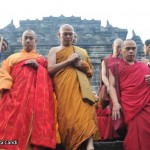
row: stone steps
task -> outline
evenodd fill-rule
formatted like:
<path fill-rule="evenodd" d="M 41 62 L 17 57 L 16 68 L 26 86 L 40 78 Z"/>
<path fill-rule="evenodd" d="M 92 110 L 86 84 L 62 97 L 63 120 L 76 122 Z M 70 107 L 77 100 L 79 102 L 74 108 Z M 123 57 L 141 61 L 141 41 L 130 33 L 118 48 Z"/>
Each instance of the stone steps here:
<path fill-rule="evenodd" d="M 94 144 L 95 150 L 123 150 L 123 142 L 121 141 L 112 141 L 114 142 L 110 141 L 112 142 L 95 142 Z"/>
<path fill-rule="evenodd" d="M 94 142 L 94 144 L 95 150 L 123 150 L 123 142 L 121 141 L 109 141 L 107 142 Z M 58 144 L 56 150 L 63 150 L 62 145 L 60 144 Z"/>

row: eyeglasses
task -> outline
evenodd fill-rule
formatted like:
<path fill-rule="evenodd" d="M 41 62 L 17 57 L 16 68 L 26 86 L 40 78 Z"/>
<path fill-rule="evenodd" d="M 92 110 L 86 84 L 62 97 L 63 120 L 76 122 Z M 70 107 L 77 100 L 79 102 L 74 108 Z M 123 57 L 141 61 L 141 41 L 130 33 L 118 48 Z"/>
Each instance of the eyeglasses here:
<path fill-rule="evenodd" d="M 72 31 L 71 33 L 64 32 L 63 35 L 63 36 L 67 37 L 69 34 L 69 36 L 73 36 L 73 35 Z"/>
<path fill-rule="evenodd" d="M 136 50 L 136 47 L 127 47 L 124 49 L 128 50 L 133 49 L 131 50 Z"/>

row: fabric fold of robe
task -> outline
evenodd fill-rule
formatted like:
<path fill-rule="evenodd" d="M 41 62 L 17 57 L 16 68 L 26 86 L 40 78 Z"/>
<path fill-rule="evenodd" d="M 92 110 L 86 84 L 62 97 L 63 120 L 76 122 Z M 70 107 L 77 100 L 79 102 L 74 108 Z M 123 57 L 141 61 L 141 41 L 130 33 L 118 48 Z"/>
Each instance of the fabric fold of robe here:
<path fill-rule="evenodd" d="M 98 133 L 97 123 L 95 109 L 94 105 L 90 105 L 82 100 L 81 92 L 80 87 L 79 81 L 77 76 L 77 72 L 73 66 L 69 66 L 63 69 L 62 69 L 54 75 L 53 82 L 54 80 L 54 87 L 58 103 L 57 104 L 57 113 L 58 117 L 59 131 L 61 136 L 61 140 L 65 150 L 77 150 L 82 142 L 83 142 L 96 133 Z M 74 52 L 73 46 L 70 46 L 57 52 L 56 57 L 56 63 L 59 63 L 64 61 L 70 57 Z"/>
<path fill-rule="evenodd" d="M 112 107 L 112 103 L 109 94 L 108 97 L 107 102 L 106 100 L 101 103 L 100 101 L 100 105 L 96 111 L 97 115 L 99 131 L 101 135 L 102 140 L 115 140 L 120 138 L 116 131 L 114 131 L 112 123 L 111 111 Z M 112 54 L 108 56 L 101 59 L 101 62 L 104 61 L 105 69 L 106 67 L 106 75 L 109 80 L 109 65 L 116 63 L 120 61 L 120 58 L 117 57 L 117 58 L 112 57 Z M 104 82 L 102 80 L 102 74 L 100 74 L 101 84 L 100 86 L 104 85 Z M 100 66 L 101 72 L 102 70 L 102 66 Z"/>
<path fill-rule="evenodd" d="M 120 138 L 116 131 L 113 130 L 113 126 L 112 121 L 111 112 L 110 108 L 106 107 L 107 108 L 103 109 L 102 108 L 100 105 L 99 107 L 96 111 L 98 123 L 98 127 L 101 137 L 102 140 L 106 141 L 119 139 Z"/>
<path fill-rule="evenodd" d="M 0 140 L 17 140 L 18 144 L 16 145 L 0 145 L 0 148 L 3 148 L 17 150 L 26 150 L 28 146 L 28 142 L 33 147 L 45 147 L 55 149 L 56 145 L 56 136 L 54 107 L 53 92 L 53 88 L 51 80 L 48 75 L 46 65 L 47 67 L 47 61 L 43 57 L 37 58 L 38 65 L 38 71 L 29 66 L 24 64 L 25 60 L 19 62 L 12 66 L 10 70 L 10 74 L 13 80 L 13 84 L 10 90 L 5 93 L 3 98 L 0 102 Z"/>
<path fill-rule="evenodd" d="M 95 103 L 95 99 L 91 89 L 90 82 L 86 74 L 81 71 L 77 69 L 76 70 L 80 86 L 82 97 L 83 101 L 87 102 L 92 105 L 93 104 Z M 82 61 L 86 61 L 88 57 L 87 52 L 83 49 L 80 48 L 76 46 L 74 46 L 74 48 L 75 52 L 79 53 L 81 55 L 82 59 Z"/>

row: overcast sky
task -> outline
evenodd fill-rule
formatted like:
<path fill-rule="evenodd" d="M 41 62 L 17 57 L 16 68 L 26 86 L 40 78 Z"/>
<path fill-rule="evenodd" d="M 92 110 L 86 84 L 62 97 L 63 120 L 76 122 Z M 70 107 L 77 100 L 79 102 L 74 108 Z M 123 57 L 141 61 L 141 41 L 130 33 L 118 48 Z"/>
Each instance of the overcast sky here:
<path fill-rule="evenodd" d="M 81 17 L 81 19 L 85 19 L 89 20 L 93 19 L 97 20 L 101 20 L 101 25 L 105 27 L 106 23 L 107 19 L 112 26 L 128 30 L 128 34 L 127 38 L 131 38 L 133 28 L 135 32 L 135 33 L 140 36 L 143 42 L 147 39 L 150 39 L 150 11 L 149 0 L 136 0 L 138 1 L 132 0 L 1 0 L 0 3 L 1 8 L 0 9 L 0 29 L 3 28 L 10 23 L 13 18 L 14 24 L 17 28 L 19 25 L 19 20 L 24 20 L 28 19 L 33 20 L 37 19 L 42 20 L 43 17 L 47 17 L 51 16 L 58 17 L 61 15 L 63 15 L 67 17 L 71 17 L 72 15 L 76 17 Z"/>

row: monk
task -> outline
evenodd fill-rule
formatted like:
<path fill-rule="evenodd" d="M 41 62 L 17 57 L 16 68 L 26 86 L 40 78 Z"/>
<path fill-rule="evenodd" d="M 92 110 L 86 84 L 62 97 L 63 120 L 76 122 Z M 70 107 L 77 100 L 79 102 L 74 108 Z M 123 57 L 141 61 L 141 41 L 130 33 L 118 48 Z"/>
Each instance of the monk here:
<path fill-rule="evenodd" d="M 8 47 L 8 43 L 6 39 L 3 38 L 3 36 L 0 36 L 0 52 L 2 52 L 6 51 Z"/>
<path fill-rule="evenodd" d="M 120 60 L 120 56 L 121 48 L 123 42 L 122 39 L 115 39 L 112 45 L 112 54 L 111 54 L 105 58 L 102 59 L 101 66 L 101 72 L 102 76 L 101 74 L 102 79 L 101 77 L 103 84 L 104 84 L 106 85 L 108 94 L 109 94 L 109 80 L 108 82 L 109 78 L 106 70 L 110 64 L 117 62 Z M 106 65 L 105 59 L 108 59 L 106 60 L 108 61 Z"/>
<path fill-rule="evenodd" d="M 144 57 L 141 58 L 141 61 L 146 64 L 150 67 L 150 39 L 147 39 L 144 44 L 144 48 L 143 46 L 144 50 Z"/>
<path fill-rule="evenodd" d="M 73 37 L 72 45 L 76 45 L 77 43 L 77 33 L 75 31 Z"/>
<path fill-rule="evenodd" d="M 108 95 L 106 100 L 105 101 L 100 99 L 100 104 L 97 110 L 96 109 L 98 122 L 99 132 L 100 130 L 102 140 L 111 140 L 121 138 L 113 129 L 113 127 L 111 123 L 112 121 L 110 115 L 111 117 L 111 110 L 110 106 L 111 102 L 109 94 L 109 74 L 108 70 L 109 65 L 117 62 L 120 61 L 120 57 L 121 49 L 123 41 L 122 39 L 115 39 L 112 45 L 112 54 L 109 55 L 103 58 L 102 57 L 101 64 L 101 70 L 100 75 L 101 83 L 100 87 L 101 86 L 105 85 L 107 88 L 106 94 Z M 101 94 L 100 92 L 99 94 Z"/>
<path fill-rule="evenodd" d="M 63 145 L 65 150 L 77 150 L 83 147 L 87 150 L 94 150 L 93 141 L 93 135 L 98 132 L 96 121 L 95 107 L 93 101 L 94 97 L 88 83 L 89 82 L 88 78 L 91 78 L 93 73 L 92 66 L 89 58 L 87 54 L 86 50 L 83 49 L 76 46 L 71 45 L 72 43 L 74 32 L 74 28 L 68 24 L 63 24 L 60 28 L 58 35 L 61 41 L 61 45 L 56 47 L 51 48 L 49 52 L 48 59 L 48 70 L 49 74 L 53 77 L 54 88 L 56 95 L 57 101 L 57 108 L 58 126 L 61 138 L 61 141 Z M 84 86 L 81 85 L 84 84 Z"/>
<path fill-rule="evenodd" d="M 8 43 L 6 39 L 5 40 L 1 34 L 0 37 L 0 67 L 1 65 L 1 53 L 2 53 L 7 50 L 8 46 Z"/>
<path fill-rule="evenodd" d="M 136 43 L 132 40 L 125 40 L 123 44 L 122 51 L 122 55 L 123 59 L 117 64 L 118 66 L 118 76 L 120 84 L 121 105 L 119 102 L 116 92 L 115 83 L 114 68 L 115 64 L 110 66 L 109 75 L 110 91 L 110 95 L 112 99 L 113 105 L 112 115 L 112 119 L 115 120 L 120 118 L 120 111 L 122 111 L 124 115 L 125 122 L 127 126 L 127 132 L 126 136 L 124 140 L 124 146 L 125 150 L 149 150 L 150 146 L 150 141 L 149 143 L 150 135 L 150 83 L 149 85 L 150 77 L 150 70 L 147 65 L 141 62 L 136 61 L 135 58 L 137 50 L 137 48 Z"/>
<path fill-rule="evenodd" d="M 40 150 L 43 148 L 55 149 L 56 145 L 55 119 L 54 108 L 53 89 L 52 82 L 48 74 L 47 69 L 47 62 L 45 58 L 41 55 L 37 54 L 36 49 L 37 36 L 33 30 L 25 30 L 22 36 L 22 42 L 23 48 L 21 52 L 10 55 L 7 59 L 3 61 L 2 66 L 0 69 L 0 139 L 1 143 L 0 145 L 0 149 L 15 150 Z"/>

